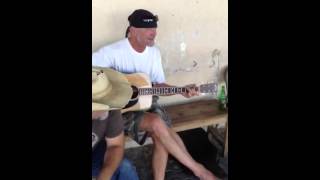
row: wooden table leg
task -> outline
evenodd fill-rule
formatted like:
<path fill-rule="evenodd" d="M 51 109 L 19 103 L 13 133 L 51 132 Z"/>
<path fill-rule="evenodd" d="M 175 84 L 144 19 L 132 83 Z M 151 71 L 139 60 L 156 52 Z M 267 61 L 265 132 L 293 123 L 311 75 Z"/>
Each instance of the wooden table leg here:
<path fill-rule="evenodd" d="M 226 123 L 225 129 L 226 128 L 225 133 L 225 137 L 224 152 L 224 156 L 225 158 L 228 157 L 228 120 Z"/>

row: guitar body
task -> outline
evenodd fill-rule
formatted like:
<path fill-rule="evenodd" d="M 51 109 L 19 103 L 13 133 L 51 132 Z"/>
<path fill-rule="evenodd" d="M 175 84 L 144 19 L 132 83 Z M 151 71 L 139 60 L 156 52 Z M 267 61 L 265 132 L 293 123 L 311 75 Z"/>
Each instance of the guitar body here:
<path fill-rule="evenodd" d="M 152 86 L 150 79 L 147 74 L 141 73 L 136 73 L 132 74 L 127 74 L 125 75 L 129 82 L 132 86 L 133 90 L 133 94 L 130 101 L 128 103 L 121 111 L 121 113 L 124 113 L 130 111 L 145 110 L 151 107 L 152 101 L 152 95 L 147 95 L 139 96 L 138 93 L 138 88 L 151 88 Z"/>

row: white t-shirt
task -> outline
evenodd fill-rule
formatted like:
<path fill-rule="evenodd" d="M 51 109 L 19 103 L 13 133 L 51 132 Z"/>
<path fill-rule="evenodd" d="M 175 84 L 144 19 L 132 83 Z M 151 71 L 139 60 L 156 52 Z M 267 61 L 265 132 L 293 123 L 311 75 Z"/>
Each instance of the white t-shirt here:
<path fill-rule="evenodd" d="M 162 65 L 160 52 L 158 48 L 154 46 L 150 47 L 147 46 L 145 50 L 141 54 L 133 49 L 128 39 L 126 38 L 116 42 L 112 44 L 106 46 L 100 49 L 92 55 L 92 66 L 106 67 L 111 68 L 120 72 L 129 74 L 134 73 L 144 73 L 148 75 L 153 83 L 164 83 L 165 79 L 163 70 Z"/>

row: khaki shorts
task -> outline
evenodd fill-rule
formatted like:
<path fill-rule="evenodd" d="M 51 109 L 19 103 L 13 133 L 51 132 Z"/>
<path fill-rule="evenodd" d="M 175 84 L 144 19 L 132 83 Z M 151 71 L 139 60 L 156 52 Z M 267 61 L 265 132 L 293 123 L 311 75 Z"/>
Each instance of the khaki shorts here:
<path fill-rule="evenodd" d="M 146 111 L 137 111 L 127 112 L 123 114 L 125 133 L 127 135 L 137 142 L 138 144 L 142 145 L 144 144 L 147 137 L 148 137 L 148 133 L 145 131 L 139 129 L 139 126 L 142 120 L 145 113 L 146 112 L 148 112 L 158 114 L 168 127 L 171 127 L 171 120 L 165 111 L 165 109 L 161 106 L 157 102 L 159 98 L 158 96 L 153 96 L 152 104 L 150 109 Z"/>

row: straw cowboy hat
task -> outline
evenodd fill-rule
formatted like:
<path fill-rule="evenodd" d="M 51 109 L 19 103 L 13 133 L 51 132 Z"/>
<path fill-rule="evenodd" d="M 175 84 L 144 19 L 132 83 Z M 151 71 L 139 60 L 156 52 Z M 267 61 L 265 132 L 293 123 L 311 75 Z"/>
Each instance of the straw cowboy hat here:
<path fill-rule="evenodd" d="M 125 76 L 119 72 L 116 71 L 109 68 L 92 67 L 92 111 L 105 110 L 109 110 L 120 109 L 124 107 L 128 102 L 131 98 L 133 92 L 130 84 Z"/>

